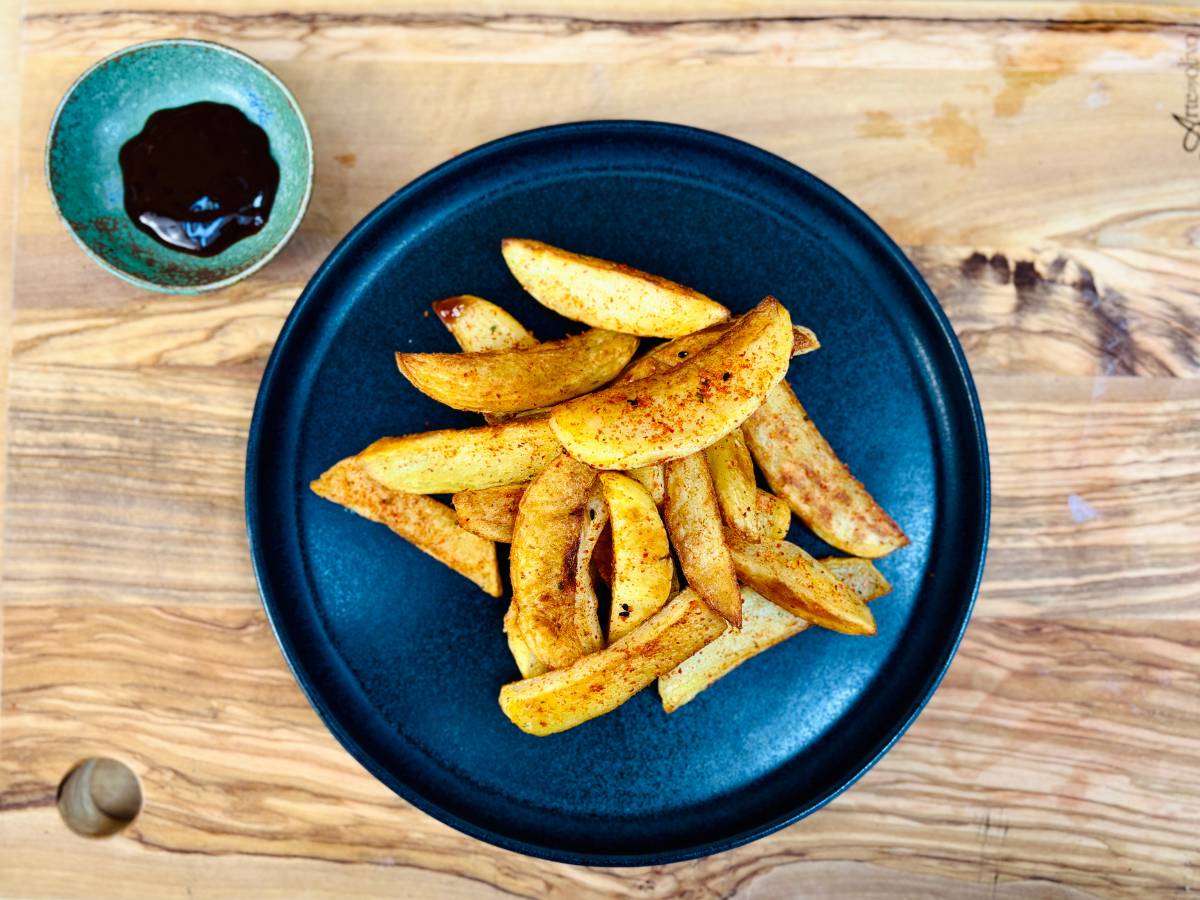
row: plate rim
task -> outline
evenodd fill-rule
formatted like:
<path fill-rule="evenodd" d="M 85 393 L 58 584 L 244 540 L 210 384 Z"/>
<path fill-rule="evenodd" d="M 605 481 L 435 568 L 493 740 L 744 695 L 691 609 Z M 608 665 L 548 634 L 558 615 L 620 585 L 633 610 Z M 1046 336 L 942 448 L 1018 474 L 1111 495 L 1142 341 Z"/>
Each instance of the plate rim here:
<path fill-rule="evenodd" d="M 989 452 L 981 403 L 965 354 L 945 311 L 918 270 L 897 244 L 864 210 L 832 186 L 795 163 L 745 141 L 706 129 L 660 121 L 633 119 L 602 119 L 575 121 L 532 128 L 502 136 L 451 157 L 397 189 L 352 226 L 321 263 L 290 310 L 276 338 L 262 374 L 247 435 L 244 486 L 245 521 L 251 562 L 263 610 L 290 672 L 319 719 L 347 753 L 393 793 L 426 814 L 464 834 L 497 847 L 533 857 L 575 865 L 614 867 L 660 865 L 697 859 L 743 846 L 797 822 L 820 810 L 857 783 L 904 736 L 936 692 L 957 653 L 972 616 L 982 580 L 990 534 L 991 490 Z M 973 440 L 971 461 L 977 465 L 981 500 L 974 522 L 981 536 L 970 560 L 974 570 L 953 638 L 947 642 L 919 697 L 869 757 L 843 782 L 787 813 L 733 835 L 676 848 L 639 853 L 593 853 L 558 848 L 515 838 L 464 819 L 427 798 L 385 768 L 344 729 L 298 664 L 296 650 L 277 616 L 276 602 L 268 597 L 265 552 L 257 534 L 259 445 L 264 425 L 263 412 L 289 338 L 334 267 L 353 250 L 361 234 L 422 189 L 461 168 L 497 152 L 534 142 L 576 136 L 609 136 L 615 131 L 696 142 L 732 155 L 748 156 L 807 184 L 833 202 L 842 214 L 856 221 L 897 264 L 921 298 L 951 353 L 954 368 L 965 390 Z"/>

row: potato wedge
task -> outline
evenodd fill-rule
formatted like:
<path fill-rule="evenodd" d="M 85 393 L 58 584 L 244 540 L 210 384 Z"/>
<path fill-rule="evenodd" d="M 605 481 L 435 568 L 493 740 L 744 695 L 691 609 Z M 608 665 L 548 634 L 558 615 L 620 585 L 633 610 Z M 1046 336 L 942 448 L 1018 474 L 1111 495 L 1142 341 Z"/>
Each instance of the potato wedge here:
<path fill-rule="evenodd" d="M 464 352 L 476 352 L 535 347 L 539 342 L 517 320 L 501 307 L 482 298 L 471 295 L 460 295 L 435 302 L 432 306 L 441 321 L 445 324 Z M 492 414 L 484 413 L 484 420 L 492 424 L 503 421 L 511 417 L 505 414 Z"/>
<path fill-rule="evenodd" d="M 611 544 L 602 539 L 610 533 L 605 530 L 607 523 L 607 510 L 603 508 L 602 497 L 594 490 L 588 502 L 588 512 L 593 514 L 585 518 L 576 567 L 578 581 L 581 587 L 586 584 L 592 596 L 584 599 L 585 603 L 596 603 L 590 572 L 590 558 L 599 557 L 605 552 L 611 553 Z M 510 651 L 523 678 L 527 678 L 548 671 L 547 667 L 537 658 L 520 632 L 516 604 L 512 601 L 505 615 L 503 625 Z M 603 568 L 604 560 L 596 559 L 597 568 Z M 525 485 L 521 485 L 518 497 L 524 493 Z M 611 554 L 607 562 L 611 576 Z"/>
<path fill-rule="evenodd" d="M 377 440 L 356 457 L 366 472 L 383 485 L 394 490 L 420 494 L 451 493 L 516 483 L 530 479 L 541 471 L 561 453 L 561 447 L 550 429 L 547 418 L 536 417 L 518 419 L 498 424 L 458 430 L 441 430 Z"/>
<path fill-rule="evenodd" d="M 748 659 L 810 627 L 810 623 L 775 605 L 750 588 L 743 587 L 743 625 L 741 630 L 728 629 L 718 638 L 659 678 L 658 687 L 664 710 L 670 714 Z M 862 600 L 869 601 L 890 591 L 890 586 L 869 560 L 857 558 L 829 558 L 821 561 L 832 571 L 837 572 Z"/>
<path fill-rule="evenodd" d="M 790 506 L 783 500 L 775 495 L 760 489 L 757 493 L 757 505 L 767 524 L 767 529 L 763 536 L 764 540 L 773 541 L 782 540 L 786 538 L 791 525 L 792 513 Z"/>
<path fill-rule="evenodd" d="M 452 501 L 459 525 L 472 533 L 496 542 L 510 543 L 520 500 L 528 486 L 528 482 L 459 492 L 453 494 Z"/>
<path fill-rule="evenodd" d="M 869 559 L 853 557 L 824 557 L 818 561 L 832 574 L 846 585 L 864 601 L 870 601 L 891 593 L 892 586 Z"/>
<path fill-rule="evenodd" d="M 429 497 L 390 490 L 372 479 L 352 457 L 336 464 L 309 485 L 318 496 L 348 508 L 364 518 L 383 524 L 418 548 L 472 581 L 491 596 L 500 597 L 502 592 L 494 543 L 462 529 L 457 523 L 453 512 L 443 504 Z"/>
<path fill-rule="evenodd" d="M 721 512 L 727 526 L 744 539 L 751 542 L 770 539 L 775 529 L 770 510 L 763 510 L 771 502 L 762 500 L 756 484 L 752 460 L 739 429 L 735 429 L 705 450 L 704 455 L 709 467 Z"/>
<path fill-rule="evenodd" d="M 784 498 L 804 523 L 824 541 L 855 556 L 879 558 L 909 543 L 908 538 L 841 461 L 810 419 L 788 384 L 780 383 L 773 388 L 763 403 L 742 427 L 747 444 L 773 492 Z"/>
<path fill-rule="evenodd" d="M 659 693 L 665 712 L 673 712 L 743 662 L 809 627 L 810 623 L 775 605 L 750 588 L 742 586 L 743 625 L 740 630 L 729 628 L 720 636 L 658 678 Z"/>
<path fill-rule="evenodd" d="M 534 347 L 538 343 L 535 337 L 504 309 L 482 298 L 471 295 L 461 295 L 434 302 L 432 307 L 437 316 L 450 331 L 462 350 L 468 352 L 479 352 Z"/>
<path fill-rule="evenodd" d="M 741 596 L 738 589 L 733 560 L 723 535 L 719 509 L 711 477 L 703 454 L 694 454 L 666 464 L 666 498 L 663 509 L 663 516 L 687 583 L 714 610 L 736 628 L 741 624 Z"/>
<path fill-rule="evenodd" d="M 847 634 L 872 635 L 876 633 L 876 624 L 870 611 L 854 592 L 799 546 L 785 541 L 750 543 L 727 531 L 726 540 L 739 580 L 782 608 L 817 625 Z"/>
<path fill-rule="evenodd" d="M 579 590 L 577 565 L 585 515 L 598 473 L 562 454 L 531 482 L 520 503 L 514 529 L 510 560 L 512 588 L 520 633 L 538 659 L 551 668 L 561 668 L 603 646 L 594 594 Z"/>
<path fill-rule="evenodd" d="M 641 484 L 626 475 L 605 472 L 599 477 L 611 520 L 613 565 L 611 614 L 608 631 L 608 642 L 612 643 L 623 637 L 660 609 L 667 602 L 672 582 L 672 564 L 666 531 L 656 506 L 650 494 Z"/>
<path fill-rule="evenodd" d="M 661 505 L 665 497 L 665 475 L 661 463 L 630 470 L 627 474 L 641 484 L 648 492 L 656 505 Z"/>
<path fill-rule="evenodd" d="M 773 298 L 766 298 L 736 323 L 718 340 L 669 371 L 622 384 L 564 403 L 551 410 L 550 426 L 569 454 L 581 461 L 600 469 L 631 469 L 677 458 L 704 449 L 744 421 L 786 372 L 793 340 L 788 312 Z"/>
<path fill-rule="evenodd" d="M 676 337 L 728 318 L 730 313 L 724 306 L 696 291 L 668 280 L 620 264 L 569 252 L 535 240 L 507 238 L 502 241 L 502 254 L 511 272 L 524 289 L 540 303 L 568 318 L 601 328 L 647 337 Z"/>
<path fill-rule="evenodd" d="M 591 563 L 595 564 L 602 577 L 606 564 L 611 581 L 611 544 L 607 539 L 611 532 L 607 529 L 608 515 L 601 494 L 594 489 L 588 501 L 576 564 L 577 578 L 581 587 L 586 584 L 593 596 L 583 599 L 585 603 L 596 603 L 591 580 Z M 548 671 L 547 667 L 537 658 L 520 632 L 515 601 L 511 602 L 505 616 L 503 625 L 510 651 L 522 676 L 526 678 Z"/>
<path fill-rule="evenodd" d="M 617 383 L 632 381 L 669 370 L 696 353 L 712 344 L 728 331 L 737 320 L 715 324 L 702 330 L 659 345 L 631 364 L 617 379 Z M 820 348 L 820 344 L 814 332 L 806 327 L 793 325 L 792 357 L 808 353 Z"/>
<path fill-rule="evenodd" d="M 662 674 L 669 671 L 722 633 L 727 624 L 690 590 L 684 590 L 628 635 L 605 649 L 582 658 L 569 667 L 505 685 L 500 691 L 499 702 L 503 713 L 524 732 L 540 736 L 561 732 L 615 709 Z"/>
<path fill-rule="evenodd" d="M 820 342 L 816 334 L 811 329 L 804 326 L 793 325 L 793 338 L 792 357 L 804 355 L 820 348 Z"/>
<path fill-rule="evenodd" d="M 503 628 L 511 654 L 522 677 L 526 678 L 541 674 L 548 671 L 547 667 L 537 658 L 521 634 L 517 620 L 517 612 L 515 602 L 510 603 L 503 620 Z"/>
<path fill-rule="evenodd" d="M 611 380 L 623 369 L 637 349 L 638 338 L 616 332 L 593 329 L 582 334 L 525 348 L 467 353 L 395 353 L 395 359 L 400 372 L 419 390 L 439 402 L 456 409 L 495 414 L 509 414 L 552 405 L 594 390 Z"/>

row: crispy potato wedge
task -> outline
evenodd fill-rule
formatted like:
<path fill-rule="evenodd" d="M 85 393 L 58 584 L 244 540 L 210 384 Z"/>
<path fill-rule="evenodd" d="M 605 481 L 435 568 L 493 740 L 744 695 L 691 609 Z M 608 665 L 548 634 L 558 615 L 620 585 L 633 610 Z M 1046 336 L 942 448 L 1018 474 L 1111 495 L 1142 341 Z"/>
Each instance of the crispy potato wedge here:
<path fill-rule="evenodd" d="M 528 482 L 459 492 L 453 494 L 452 501 L 459 525 L 472 533 L 496 542 L 510 543 L 520 500 L 528 486 Z"/>
<path fill-rule="evenodd" d="M 756 485 L 753 464 L 740 430 L 735 429 L 705 450 L 704 454 L 709 467 L 721 512 L 728 527 L 744 539 L 751 542 L 771 539 L 777 528 L 770 501 L 764 499 Z M 784 509 L 790 521 L 790 511 L 784 503 Z"/>
<path fill-rule="evenodd" d="M 750 588 L 743 586 L 741 590 L 743 622 L 741 630 L 729 628 L 720 636 L 658 678 L 659 693 L 665 712 L 673 712 L 743 662 L 809 627 L 810 623 L 775 605 Z"/>
<path fill-rule="evenodd" d="M 734 564 L 723 534 L 718 504 L 712 480 L 703 454 L 694 454 L 666 464 L 666 498 L 663 509 L 663 516 L 687 583 L 711 607 L 737 629 L 741 623 L 741 596 L 738 589 Z"/>
<path fill-rule="evenodd" d="M 737 320 L 715 324 L 701 331 L 674 339 L 656 347 L 629 365 L 617 380 L 617 383 L 632 381 L 669 370 L 696 353 L 708 347 L 728 331 Z M 806 327 L 793 325 L 792 357 L 803 355 L 820 348 L 820 344 L 814 332 Z"/>
<path fill-rule="evenodd" d="M 518 419 L 498 424 L 458 430 L 441 430 L 377 440 L 356 457 L 366 472 L 383 485 L 394 490 L 420 494 L 451 493 L 516 483 L 530 479 L 541 471 L 561 453 L 561 447 L 549 427 L 547 418 L 536 417 Z"/>
<path fill-rule="evenodd" d="M 395 353 L 395 359 L 400 372 L 419 390 L 439 402 L 456 409 L 495 414 L 509 414 L 547 406 L 590 392 L 613 379 L 633 356 L 638 344 L 637 337 L 614 332 L 592 329 L 582 334 L 525 348 L 467 353 Z"/>
<path fill-rule="evenodd" d="M 790 506 L 783 500 L 775 495 L 760 489 L 757 494 L 757 505 L 767 524 L 767 529 L 762 539 L 770 541 L 785 540 L 791 525 L 792 513 Z"/>
<path fill-rule="evenodd" d="M 869 559 L 853 557 L 826 557 L 818 560 L 828 571 L 845 584 L 864 601 L 870 601 L 891 593 L 892 586 Z"/>
<path fill-rule="evenodd" d="M 521 634 L 517 620 L 517 611 L 515 603 L 511 601 L 503 619 L 503 628 L 511 654 L 522 677 L 526 678 L 541 674 L 548 671 L 547 667 L 537 658 Z"/>
<path fill-rule="evenodd" d="M 591 575 L 591 567 L 595 566 L 603 578 L 606 565 L 610 582 L 612 561 L 608 511 L 604 504 L 602 494 L 594 487 L 587 504 L 576 565 L 578 589 L 590 592 L 580 602 L 591 605 L 592 609 L 598 606 Z M 511 602 L 504 618 L 504 628 L 510 651 L 522 676 L 526 678 L 548 671 L 547 667 L 537 658 L 520 632 L 515 602 Z"/>
<path fill-rule="evenodd" d="M 385 525 L 418 548 L 472 581 L 491 596 L 500 597 L 502 592 L 494 543 L 462 529 L 455 520 L 454 513 L 443 504 L 429 497 L 390 490 L 372 479 L 353 457 L 340 461 L 309 486 L 318 496 L 344 506 L 365 518 Z"/>
<path fill-rule="evenodd" d="M 641 484 L 648 492 L 656 505 L 661 505 L 665 498 L 665 475 L 661 463 L 630 470 L 627 474 Z"/>
<path fill-rule="evenodd" d="M 672 582 L 672 564 L 666 531 L 656 506 L 650 494 L 641 484 L 626 475 L 605 472 L 599 477 L 611 521 L 613 568 L 611 587 L 612 597 L 608 637 L 609 644 L 619 640 L 660 609 L 667 602 Z"/>
<path fill-rule="evenodd" d="M 441 321 L 445 324 L 464 352 L 477 352 L 535 347 L 539 342 L 517 320 L 501 307 L 484 299 L 471 295 L 462 295 L 435 302 L 432 306 Z M 484 418 L 489 424 L 507 420 L 510 415 L 484 413 Z"/>
<path fill-rule="evenodd" d="M 598 473 L 563 453 L 532 481 L 519 504 L 510 556 L 511 578 L 520 634 L 538 659 L 551 668 L 562 668 L 603 646 L 594 592 L 579 591 L 577 566 L 585 516 Z"/>
<path fill-rule="evenodd" d="M 504 309 L 482 298 L 471 295 L 460 295 L 435 302 L 431 306 L 438 317 L 448 329 L 464 352 L 480 352 L 534 347 L 538 343 L 535 337 Z"/>
<path fill-rule="evenodd" d="M 793 325 L 793 338 L 792 357 L 804 355 L 820 348 L 820 342 L 814 331 L 804 326 Z"/>
<path fill-rule="evenodd" d="M 499 701 L 503 713 L 524 732 L 540 736 L 561 732 L 615 709 L 662 674 L 669 671 L 722 633 L 727 624 L 690 590 L 685 590 L 625 637 L 603 650 L 583 657 L 569 667 L 505 685 L 500 692 Z"/>
<path fill-rule="evenodd" d="M 799 546 L 785 541 L 752 543 L 743 540 L 731 532 L 726 532 L 726 540 L 739 580 L 786 610 L 817 625 L 847 634 L 872 635 L 876 633 L 876 624 L 870 611 L 854 592 Z"/>
<path fill-rule="evenodd" d="M 619 264 L 566 251 L 538 241 L 506 237 L 502 242 L 502 254 L 512 274 L 527 292 L 543 305 L 568 318 L 601 328 L 647 337 L 676 337 L 728 318 L 730 313 L 724 306 L 696 291 L 665 279 Z"/>
<path fill-rule="evenodd" d="M 587 507 L 589 515 L 585 518 L 576 567 L 578 581 L 581 587 L 591 592 L 591 598 L 585 598 L 584 603 L 596 603 L 595 594 L 591 579 L 591 561 L 603 573 L 606 562 L 602 558 L 607 552 L 607 568 L 611 580 L 611 543 L 606 539 L 610 532 L 606 528 L 608 516 L 600 495 L 594 490 Z M 537 658 L 520 632 L 516 604 L 512 601 L 505 615 L 503 625 L 510 651 L 523 678 L 527 678 L 548 671 L 547 667 Z M 517 500 L 524 493 L 525 485 L 521 485 Z M 600 503 L 600 509 L 595 508 Z"/>
<path fill-rule="evenodd" d="M 786 372 L 793 340 L 789 313 L 773 298 L 767 298 L 733 325 L 719 340 L 666 372 L 622 384 L 563 403 L 551 410 L 551 428 L 570 455 L 600 469 L 630 469 L 678 458 L 704 449 L 744 421 Z"/>
<path fill-rule="evenodd" d="M 658 687 L 664 710 L 670 714 L 748 659 L 810 627 L 810 623 L 775 605 L 750 588 L 743 587 L 743 625 L 741 630 L 728 629 L 718 638 L 659 678 Z M 890 586 L 868 560 L 853 557 L 821 560 L 830 570 L 846 576 L 845 582 L 855 590 L 865 602 L 889 592 Z"/>
<path fill-rule="evenodd" d="M 780 383 L 772 389 L 761 406 L 748 419 L 743 427 L 746 442 L 773 492 L 784 498 L 804 523 L 824 541 L 855 556 L 878 558 L 908 544 L 908 538 L 841 461 L 810 419 L 788 384 Z"/>

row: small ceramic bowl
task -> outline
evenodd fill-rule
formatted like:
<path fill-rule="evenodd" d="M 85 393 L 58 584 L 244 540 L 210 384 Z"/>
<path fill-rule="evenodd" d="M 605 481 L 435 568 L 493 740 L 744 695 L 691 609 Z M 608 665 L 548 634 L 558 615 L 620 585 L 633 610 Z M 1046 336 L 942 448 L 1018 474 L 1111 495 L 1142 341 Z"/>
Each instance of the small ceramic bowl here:
<path fill-rule="evenodd" d="M 249 56 L 216 43 L 173 38 L 127 47 L 94 64 L 75 81 L 61 102 L 51 123 L 46 156 L 46 177 L 59 214 L 78 243 L 102 267 L 136 286 L 172 293 L 192 294 L 228 286 L 262 267 L 284 246 L 301 222 L 309 200 L 313 177 L 313 148 L 307 125 L 295 98 L 275 75 Z M 148 117 L 156 111 L 202 101 L 232 104 L 267 133 L 281 180 L 268 221 L 262 229 L 212 257 L 194 257 L 159 244 L 133 224 L 124 208 L 124 187 L 118 155 L 123 144 L 142 130 Z"/>

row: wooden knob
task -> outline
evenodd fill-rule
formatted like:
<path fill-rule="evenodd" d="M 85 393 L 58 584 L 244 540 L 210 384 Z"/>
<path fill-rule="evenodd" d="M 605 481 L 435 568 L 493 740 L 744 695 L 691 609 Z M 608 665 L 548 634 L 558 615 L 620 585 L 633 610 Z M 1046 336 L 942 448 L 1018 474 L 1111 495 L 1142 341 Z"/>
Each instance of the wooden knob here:
<path fill-rule="evenodd" d="M 116 760 L 107 758 L 89 758 L 76 765 L 66 776 L 60 786 L 58 796 L 58 808 L 63 819 L 72 830 L 85 836 L 98 837 L 114 834 L 127 826 L 139 814 L 142 804 L 142 792 L 137 777 L 128 766 Z"/>

